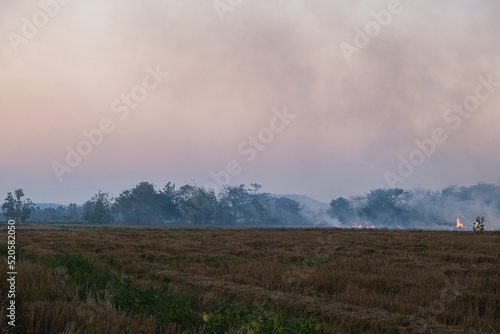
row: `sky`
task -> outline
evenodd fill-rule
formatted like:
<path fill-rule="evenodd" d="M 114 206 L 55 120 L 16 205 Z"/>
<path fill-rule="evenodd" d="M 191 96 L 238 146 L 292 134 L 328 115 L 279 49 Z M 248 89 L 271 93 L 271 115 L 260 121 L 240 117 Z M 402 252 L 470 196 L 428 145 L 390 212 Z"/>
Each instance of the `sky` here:
<path fill-rule="evenodd" d="M 142 1 L 52 0 L 30 1 L 0 0 L 0 196 L 21 187 L 34 202 L 83 203 L 100 190 L 116 195 L 142 181 L 153 182 L 160 188 L 170 181 L 179 186 L 187 184 L 217 188 L 223 185 L 261 183 L 262 191 L 281 194 L 303 194 L 327 203 L 338 196 L 362 195 L 376 188 L 423 188 L 438 190 L 451 185 L 470 185 L 480 182 L 497 183 L 500 179 L 500 38 L 500 2 L 493 0 L 409 0 L 371 1 L 277 0 L 273 1 L 225 0 L 146 0 Z"/>

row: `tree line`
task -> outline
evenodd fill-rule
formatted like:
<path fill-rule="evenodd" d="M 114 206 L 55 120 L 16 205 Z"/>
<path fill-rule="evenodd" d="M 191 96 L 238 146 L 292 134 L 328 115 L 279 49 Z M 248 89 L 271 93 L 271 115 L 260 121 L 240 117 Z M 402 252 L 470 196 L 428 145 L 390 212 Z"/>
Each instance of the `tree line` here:
<path fill-rule="evenodd" d="M 23 189 L 17 189 L 12 193 L 8 193 L 2 206 L 3 214 L 5 218 L 21 221 L 35 221 L 86 222 L 96 224 L 108 224 L 112 223 L 137 225 L 187 224 L 246 225 L 316 225 L 325 223 L 330 218 L 330 225 L 341 227 L 368 226 L 394 228 L 447 228 L 454 227 L 456 218 L 473 223 L 477 216 L 487 216 L 489 221 L 498 222 L 500 215 L 500 184 L 481 183 L 468 187 L 451 186 L 439 191 L 420 189 L 405 190 L 397 188 L 372 190 L 363 196 L 341 197 L 332 200 L 327 211 L 312 214 L 310 209 L 287 197 L 277 197 L 267 193 L 260 193 L 261 185 L 254 183 L 247 189 L 245 185 L 227 186 L 217 194 L 202 187 L 185 185 L 178 188 L 170 182 L 160 189 L 150 182 L 141 182 L 133 188 L 124 191 L 114 198 L 108 193 L 99 191 L 81 206 L 74 203 L 67 206 L 45 207 L 35 206 L 31 200 L 25 199 Z"/>
<path fill-rule="evenodd" d="M 90 199 L 81 206 L 72 203 L 67 207 L 49 208 L 41 209 L 37 207 L 29 200 L 22 200 L 24 194 L 21 189 L 16 190 L 17 198 L 9 192 L 2 209 L 5 217 L 22 221 L 82 221 L 98 224 L 117 223 L 135 225 L 156 225 L 172 223 L 181 224 L 218 224 L 225 225 L 240 224 L 257 225 L 264 224 L 291 225 L 305 223 L 305 219 L 300 215 L 302 208 L 299 202 L 285 197 L 275 197 L 268 193 L 257 193 L 261 188 L 260 184 L 252 183 L 250 188 L 246 188 L 244 184 L 237 186 L 227 186 L 218 194 L 204 188 L 190 185 L 185 185 L 177 189 L 174 183 L 168 182 L 162 189 L 156 189 L 155 185 L 149 182 L 141 182 L 131 189 L 123 191 L 115 199 L 108 193 L 99 191 Z"/>

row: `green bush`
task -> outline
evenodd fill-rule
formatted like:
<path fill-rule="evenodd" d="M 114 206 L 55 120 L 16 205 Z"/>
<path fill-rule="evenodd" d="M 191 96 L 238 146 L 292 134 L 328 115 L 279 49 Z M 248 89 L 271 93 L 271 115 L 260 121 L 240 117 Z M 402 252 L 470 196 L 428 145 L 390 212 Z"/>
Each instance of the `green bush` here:
<path fill-rule="evenodd" d="M 204 325 L 200 333 L 205 334 L 215 334 L 233 332 L 241 333 L 264 334 L 272 333 L 273 334 L 313 334 L 324 333 L 324 328 L 316 322 L 315 316 L 312 310 L 308 312 L 306 318 L 302 321 L 297 320 L 280 310 L 272 311 L 268 316 L 264 310 L 250 310 L 243 307 L 232 309 L 227 308 L 224 310 L 220 309 L 207 313 L 203 312 Z"/>

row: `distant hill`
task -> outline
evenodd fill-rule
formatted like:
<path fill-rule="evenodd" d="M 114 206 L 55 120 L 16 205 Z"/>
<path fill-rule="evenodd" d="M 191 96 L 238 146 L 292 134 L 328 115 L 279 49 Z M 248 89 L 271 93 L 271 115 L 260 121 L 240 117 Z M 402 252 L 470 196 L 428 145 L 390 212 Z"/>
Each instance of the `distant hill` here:
<path fill-rule="evenodd" d="M 292 194 L 283 195 L 277 194 L 271 194 L 271 196 L 276 197 L 285 197 L 294 200 L 298 202 L 302 205 L 312 209 L 328 210 L 329 208 L 329 204 L 322 202 L 318 201 L 315 199 L 304 195 Z"/>

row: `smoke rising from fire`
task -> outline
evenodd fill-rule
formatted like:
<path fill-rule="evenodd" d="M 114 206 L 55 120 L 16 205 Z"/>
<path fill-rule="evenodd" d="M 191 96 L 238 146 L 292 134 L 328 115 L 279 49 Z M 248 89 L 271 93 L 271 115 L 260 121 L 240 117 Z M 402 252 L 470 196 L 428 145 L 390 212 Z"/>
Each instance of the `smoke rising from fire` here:
<path fill-rule="evenodd" d="M 25 17 L 30 21 L 41 9 L 38 1 L 18 1 L 0 0 L 0 99 L 2 132 L 16 138 L 0 142 L 0 156 L 7 157 L 0 166 L 0 173 L 5 176 L 0 185 L 0 194 L 21 186 L 35 200 L 63 203 L 84 203 L 100 186 L 116 194 L 144 179 L 161 184 L 169 180 L 181 185 L 194 179 L 199 186 L 211 181 L 208 174 L 232 159 L 237 145 L 268 122 L 272 107 L 286 105 L 298 118 L 245 171 L 233 179 L 233 185 L 260 181 L 271 193 L 300 193 L 328 203 L 334 197 L 361 194 L 387 185 L 383 173 L 397 166 L 398 157 L 414 150 L 414 141 L 425 139 L 434 128 L 442 126 L 443 111 L 475 90 L 477 76 L 492 74 L 497 81 L 500 77 L 499 0 L 400 1 L 405 8 L 348 64 L 338 45 L 352 42 L 356 28 L 373 19 L 371 12 L 386 9 L 389 1 L 335 1 L 311 0 L 244 1 L 222 21 L 214 10 L 212 1 L 68 1 L 37 35 L 15 53 L 7 37 L 9 33 L 22 34 Z M 486 101 L 413 175 L 405 181 L 404 188 L 423 187 L 436 191 L 450 184 L 472 185 L 478 182 L 497 182 L 500 163 L 500 139 L 496 128 L 500 121 L 500 93 Z M 143 79 L 145 66 L 157 64 L 171 75 L 62 184 L 54 175 L 50 164 L 65 154 L 65 146 L 78 144 L 83 130 L 92 128 L 104 117 L 112 116 L 111 103 Z"/>

